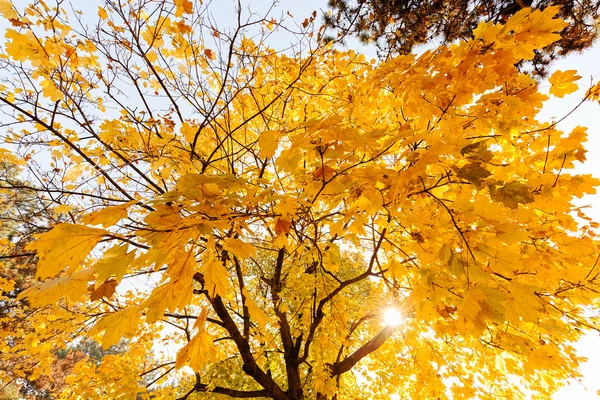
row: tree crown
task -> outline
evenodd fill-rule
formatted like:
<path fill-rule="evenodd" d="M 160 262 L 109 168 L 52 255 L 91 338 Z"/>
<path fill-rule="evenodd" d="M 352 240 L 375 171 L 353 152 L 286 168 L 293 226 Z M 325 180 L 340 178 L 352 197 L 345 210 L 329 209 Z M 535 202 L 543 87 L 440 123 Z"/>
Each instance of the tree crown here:
<path fill-rule="evenodd" d="M 78 362 L 63 398 L 166 398 L 216 394 L 277 399 L 387 397 L 394 392 L 410 398 L 471 398 L 524 397 L 522 387 L 546 397 L 566 378 L 576 375 L 579 361 L 570 344 L 598 323 L 587 311 L 598 308 L 597 225 L 571 200 L 595 191 L 598 179 L 570 171 L 576 162 L 585 160 L 585 127 L 563 134 L 554 123 L 540 123 L 534 118 L 548 96 L 540 92 L 536 80 L 514 67 L 519 61 L 534 59 L 536 50 L 555 42 L 566 23 L 556 18 L 558 7 L 521 10 L 503 25 L 480 22 L 470 40 L 379 63 L 317 42 L 313 16 L 297 25 L 304 47 L 288 52 L 276 51 L 254 36 L 284 29 L 281 21 L 238 13 L 236 28 L 218 30 L 204 5 L 187 0 L 104 3 L 95 27 L 70 23 L 68 11 L 39 1 L 19 11 L 3 0 L 0 11 L 14 26 L 8 29 L 0 63 L 11 77 L 0 85 L 0 101 L 7 127 L 4 139 L 26 163 L 30 175 L 68 222 L 57 224 L 25 248 L 37 256 L 37 284 L 18 296 L 49 314 L 61 312 L 59 340 L 48 339 L 32 353 L 26 345 L 11 348 L 14 354 L 44 361 L 19 373 L 47 374 L 55 351 L 85 335 L 108 347 L 127 337 L 127 351 L 105 357 L 101 363 Z M 551 94 L 560 97 L 577 89 L 575 71 L 553 73 Z M 387 324 L 383 316 L 391 307 L 403 315 L 402 324 Z M 600 85 L 589 88 L 584 100 L 598 100 Z M 27 332 L 27 340 L 37 340 L 38 327 Z M 10 349 L 14 330 L 4 336 Z"/>

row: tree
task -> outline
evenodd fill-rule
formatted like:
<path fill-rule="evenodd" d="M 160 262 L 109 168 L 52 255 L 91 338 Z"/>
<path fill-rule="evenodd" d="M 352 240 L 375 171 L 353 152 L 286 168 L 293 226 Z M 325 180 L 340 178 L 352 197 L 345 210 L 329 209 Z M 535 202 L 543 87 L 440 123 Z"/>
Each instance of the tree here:
<path fill-rule="evenodd" d="M 479 23 L 471 40 L 379 63 L 320 43 L 314 14 L 302 22 L 291 23 L 247 12 L 238 4 L 236 27 L 220 29 L 206 5 L 186 0 L 107 1 L 98 11 L 98 22 L 92 26 L 80 14 L 38 1 L 21 10 L 2 0 L 0 11 L 12 24 L 0 60 L 6 77 L 0 90 L 6 141 L 15 154 L 46 173 L 40 183 L 47 196 L 59 195 L 68 223 L 59 224 L 26 247 L 37 255 L 37 284 L 19 295 L 34 307 L 63 301 L 81 306 L 65 310 L 80 318 L 78 328 L 55 323 L 75 343 L 84 336 L 98 340 L 106 348 L 127 337 L 127 351 L 98 363 L 79 362 L 60 398 L 189 398 L 220 395 L 282 399 L 387 398 L 395 392 L 406 398 L 525 398 L 524 391 L 546 397 L 576 372 L 581 360 L 570 345 L 588 329 L 598 329 L 598 288 L 596 223 L 571 201 L 593 191 L 598 179 L 572 173 L 574 164 L 585 159 L 583 126 L 564 134 L 555 123 L 540 123 L 534 118 L 546 98 L 532 77 L 517 70 L 514 63 L 535 58 L 535 50 L 558 40 L 565 23 L 555 18 L 558 8 L 519 11 L 504 25 Z M 561 97 L 577 88 L 575 71 L 553 73 L 550 94 Z M 272 34 L 294 33 L 299 45 L 280 52 L 266 45 Z M 402 313 L 403 323 L 385 322 L 386 309 Z M 598 100 L 600 85 L 594 85 L 583 100 Z"/>
<path fill-rule="evenodd" d="M 81 321 L 77 316 L 64 310 L 72 306 L 65 302 L 36 309 L 30 308 L 26 299 L 17 300 L 18 294 L 35 284 L 35 254 L 25 251 L 26 245 L 31 242 L 34 234 L 47 231 L 53 226 L 65 220 L 64 215 L 55 212 L 56 202 L 60 203 L 60 196 L 52 200 L 43 197 L 45 191 L 31 183 L 18 179 L 21 168 L 19 160 L 3 149 L 0 150 L 3 157 L 0 163 L 0 229 L 2 239 L 0 245 L 0 317 L 2 352 L 0 356 L 0 398 L 12 399 L 19 397 L 15 392 L 28 397 L 41 398 L 49 398 L 51 393 L 61 391 L 65 383 L 64 378 L 67 372 L 71 370 L 77 360 L 83 358 L 83 353 L 76 350 L 58 357 L 56 353 L 62 351 Z M 52 328 L 55 323 L 59 325 L 58 329 Z M 64 328 L 70 325 L 71 331 Z"/>
<path fill-rule="evenodd" d="M 503 24 L 514 14 L 527 7 L 542 10 L 550 6 L 560 6 L 558 17 L 569 23 L 562 30 L 560 39 L 535 51 L 535 56 L 526 63 L 532 65 L 535 73 L 544 76 L 548 73 L 548 65 L 556 58 L 588 48 L 593 44 L 598 35 L 598 22 L 600 2 L 596 0 L 575 1 L 571 0 L 512 0 L 478 1 L 469 0 L 449 1 L 432 0 L 424 1 L 384 0 L 329 0 L 330 14 L 325 15 L 325 23 L 336 30 L 341 37 L 351 34 L 356 36 L 365 43 L 375 42 L 382 56 L 397 54 L 409 54 L 415 46 L 428 43 L 438 38 L 445 43 L 472 38 L 472 32 L 482 20 Z"/>

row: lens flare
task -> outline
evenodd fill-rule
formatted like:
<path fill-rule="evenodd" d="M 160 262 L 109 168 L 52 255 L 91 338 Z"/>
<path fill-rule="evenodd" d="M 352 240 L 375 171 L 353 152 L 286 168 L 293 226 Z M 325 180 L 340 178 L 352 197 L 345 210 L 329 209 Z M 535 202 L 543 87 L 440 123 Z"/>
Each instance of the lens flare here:
<path fill-rule="evenodd" d="M 401 312 L 396 309 L 392 308 L 389 308 L 384 311 L 383 315 L 385 324 L 388 325 L 399 325 L 403 320 L 403 316 Z"/>

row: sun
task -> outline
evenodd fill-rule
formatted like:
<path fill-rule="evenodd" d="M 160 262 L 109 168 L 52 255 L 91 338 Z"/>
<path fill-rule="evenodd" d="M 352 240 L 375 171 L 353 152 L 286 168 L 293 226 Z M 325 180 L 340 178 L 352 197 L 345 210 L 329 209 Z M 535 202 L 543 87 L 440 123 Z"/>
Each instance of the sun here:
<path fill-rule="evenodd" d="M 388 308 L 383 312 L 383 316 L 385 324 L 388 325 L 394 325 L 392 326 L 398 325 L 403 322 L 403 317 L 402 313 L 398 310 L 394 308 Z"/>

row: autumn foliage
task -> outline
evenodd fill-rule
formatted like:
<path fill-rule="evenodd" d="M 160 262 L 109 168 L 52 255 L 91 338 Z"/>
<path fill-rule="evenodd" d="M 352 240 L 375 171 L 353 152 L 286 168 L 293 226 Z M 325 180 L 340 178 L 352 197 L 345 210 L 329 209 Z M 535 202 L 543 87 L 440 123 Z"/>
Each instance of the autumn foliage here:
<path fill-rule="evenodd" d="M 78 13 L 39 1 L 22 9 L 0 0 L 0 12 L 10 23 L 0 57 L 3 154 L 65 222 L 53 223 L 21 251 L 36 256 L 38 283 L 19 293 L 15 303 L 21 310 L 40 310 L 31 321 L 23 311 L 2 315 L 2 358 L 14 359 L 16 377 L 51 376 L 57 353 L 93 338 L 105 348 L 121 343 L 124 350 L 95 361 L 85 357 L 77 360 L 55 398 L 155 399 L 200 398 L 218 395 L 282 399 L 423 398 L 525 398 L 527 392 L 546 398 L 568 378 L 577 377 L 580 360 L 571 345 L 587 330 L 598 328 L 599 284 L 597 225 L 572 200 L 594 192 L 598 179 L 573 173 L 574 164 L 585 160 L 586 127 L 563 133 L 557 124 L 535 120 L 547 96 L 532 77 L 514 66 L 560 38 L 565 23 L 555 17 L 559 8 L 521 10 L 503 25 L 479 23 L 472 39 L 379 63 L 323 43 L 314 15 L 296 23 L 238 11 L 236 26 L 220 29 L 203 3 L 183 0 L 106 1 L 93 25 Z M 576 90 L 579 78 L 574 71 L 557 71 L 550 79 L 550 95 L 561 97 Z M 292 32 L 299 45 L 282 52 L 268 46 L 273 35 Z M 387 309 L 400 310 L 403 322 L 393 324 L 383 318 Z M 583 100 L 598 101 L 600 86 L 591 86 Z M 10 276 L 1 280 L 4 295 L 13 289 Z M 0 190 L 8 195 L 19 188 L 7 182 Z M 20 254 L 3 252 L 10 261 Z"/>

